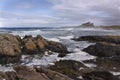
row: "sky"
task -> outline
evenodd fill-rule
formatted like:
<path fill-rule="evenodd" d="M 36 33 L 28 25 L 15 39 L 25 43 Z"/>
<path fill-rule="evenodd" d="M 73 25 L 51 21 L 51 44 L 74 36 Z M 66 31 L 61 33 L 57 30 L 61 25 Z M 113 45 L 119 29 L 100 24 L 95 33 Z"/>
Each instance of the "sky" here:
<path fill-rule="evenodd" d="M 95 23 L 95 25 L 120 25 L 120 0 L 0 0 L 0 27 L 32 27 L 57 26 L 66 26 L 79 25 L 82 23 L 88 22 L 89 21 Z"/>

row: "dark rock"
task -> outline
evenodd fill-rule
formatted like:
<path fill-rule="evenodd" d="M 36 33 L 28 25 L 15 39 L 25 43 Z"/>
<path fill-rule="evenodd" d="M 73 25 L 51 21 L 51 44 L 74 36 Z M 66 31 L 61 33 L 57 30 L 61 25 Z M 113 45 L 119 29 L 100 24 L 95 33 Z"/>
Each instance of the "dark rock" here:
<path fill-rule="evenodd" d="M 60 73 L 53 71 L 50 70 L 46 68 L 36 68 L 36 71 L 40 73 L 45 73 L 43 74 L 47 75 L 47 77 L 51 80 L 74 80 Z"/>
<path fill-rule="evenodd" d="M 36 53 L 34 54 L 39 53 L 44 53 L 46 51 L 50 51 L 60 53 L 61 56 L 62 54 L 62 56 L 66 54 L 68 52 L 66 46 L 60 43 L 52 41 L 49 41 L 43 38 L 42 36 L 38 35 L 37 37 L 27 36 L 24 37 L 22 41 L 23 48 L 23 52 L 29 54 L 31 54 Z"/>
<path fill-rule="evenodd" d="M 79 76 L 79 69 L 82 68 L 86 68 L 86 66 L 85 66 L 80 62 L 75 61 L 71 60 L 63 60 L 56 62 L 55 65 L 49 67 L 51 70 L 59 72 L 68 76 L 72 78 L 75 78 Z"/>
<path fill-rule="evenodd" d="M 95 45 L 91 45 L 88 47 L 84 49 L 82 50 L 86 52 L 87 52 L 92 55 L 100 57 L 107 57 L 120 56 L 120 45 L 109 43 L 101 42 L 103 43 L 96 43 Z"/>
<path fill-rule="evenodd" d="M 106 42 L 111 43 L 120 44 L 120 36 L 81 36 L 83 37 L 75 38 L 72 40 L 81 41 L 86 41 L 99 42 Z"/>
<path fill-rule="evenodd" d="M 86 63 L 92 63 L 97 65 L 96 68 L 100 70 L 114 71 L 119 72 L 120 72 L 120 56 L 116 57 L 110 57 L 102 58 L 98 58 L 90 60 L 83 61 Z"/>
<path fill-rule="evenodd" d="M 83 75 L 83 79 L 86 80 L 120 80 L 120 79 L 119 79 L 115 76 L 109 72 L 105 71 L 95 71 L 88 73 L 84 73 Z"/>
<path fill-rule="evenodd" d="M 21 48 L 20 43 L 21 45 L 20 41 L 20 37 L 19 36 L 15 36 L 11 34 L 0 34 L 0 64 L 15 63 L 20 61 L 21 53 L 22 55 Z"/>
<path fill-rule="evenodd" d="M 51 41 L 48 41 L 48 44 L 44 46 L 47 48 L 47 49 L 51 51 L 60 53 L 59 56 L 60 57 L 61 57 L 65 56 L 68 52 L 66 46 L 60 43 Z"/>

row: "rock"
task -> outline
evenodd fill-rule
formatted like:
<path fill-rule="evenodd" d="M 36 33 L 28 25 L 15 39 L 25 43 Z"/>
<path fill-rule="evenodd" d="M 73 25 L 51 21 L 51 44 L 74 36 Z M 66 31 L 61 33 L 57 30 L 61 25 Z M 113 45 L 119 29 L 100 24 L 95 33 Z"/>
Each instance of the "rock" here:
<path fill-rule="evenodd" d="M 48 44 L 46 46 L 47 49 L 54 52 L 60 53 L 59 56 L 60 57 L 61 57 L 65 56 L 68 52 L 66 46 L 60 43 L 51 41 L 48 41 Z"/>
<path fill-rule="evenodd" d="M 19 36 L 15 36 L 11 34 L 0 34 L 0 64 L 14 63 L 19 62 L 22 52 L 21 53 L 21 48 L 20 43 L 21 45 L 20 41 L 20 37 Z"/>
<path fill-rule="evenodd" d="M 50 70 L 46 68 L 36 68 L 37 72 L 46 74 L 47 76 L 47 78 L 48 76 L 50 80 L 74 80 L 60 73 L 53 71 Z"/>
<path fill-rule="evenodd" d="M 111 73 L 106 71 L 92 71 L 94 72 L 84 73 L 83 76 L 83 80 L 120 80 L 120 79 L 119 79 Z"/>
<path fill-rule="evenodd" d="M 22 40 L 22 52 L 27 54 L 31 54 L 38 53 L 38 51 L 35 39 L 30 35 L 29 36 L 25 36 Z"/>
<path fill-rule="evenodd" d="M 120 56 L 120 45 L 109 43 L 102 42 L 100 43 L 96 43 L 95 45 L 91 45 L 84 49 L 82 50 L 86 52 L 87 52 L 92 55 L 100 57 L 107 57 Z"/>
<path fill-rule="evenodd" d="M 25 66 L 18 66 L 14 67 L 14 68 L 17 73 L 17 75 L 19 79 L 28 80 L 50 80 L 45 74 L 36 72 L 36 70 L 34 68 Z"/>
<path fill-rule="evenodd" d="M 50 51 L 60 53 L 60 55 L 64 56 L 68 51 L 67 50 L 66 46 L 60 43 L 52 41 L 47 40 L 42 37 L 43 36 L 37 35 L 37 37 L 27 36 L 24 37 L 22 41 L 22 43 L 23 49 L 22 49 L 24 53 L 31 54 L 32 54 L 36 53 L 34 54 L 39 53 L 44 53 L 46 51 Z"/>
<path fill-rule="evenodd" d="M 5 74 L 4 72 L 0 72 L 0 80 L 9 80 L 9 79 Z"/>
<path fill-rule="evenodd" d="M 80 62 L 75 61 L 71 60 L 62 60 L 57 62 L 56 61 L 55 65 L 49 67 L 51 70 L 56 71 L 60 73 L 64 74 L 72 78 L 75 78 L 79 76 L 79 69 L 82 68 L 86 68 L 86 66 L 85 66 Z"/>
<path fill-rule="evenodd" d="M 5 80 L 20 80 L 18 77 L 16 72 L 12 71 L 8 71 L 4 73 L 6 74 L 4 75 L 6 75 L 8 79 Z"/>
<path fill-rule="evenodd" d="M 75 38 L 72 40 L 81 41 L 86 41 L 99 42 L 106 42 L 111 43 L 120 44 L 120 36 L 81 36 L 83 37 Z"/>
<path fill-rule="evenodd" d="M 31 67 L 19 65 L 15 67 L 14 68 L 15 71 L 0 72 L 0 80 L 74 80 L 60 73 L 53 71 L 50 70 L 46 68 L 35 68 L 37 67 L 33 68 L 35 67 Z"/>
<path fill-rule="evenodd" d="M 82 24 L 79 26 L 84 27 L 94 27 L 94 23 L 88 22 Z"/>
<path fill-rule="evenodd" d="M 93 59 L 84 61 L 86 63 L 92 63 L 98 65 L 95 67 L 98 71 L 98 69 L 101 70 L 105 70 L 109 71 L 120 72 L 120 56 L 116 57 L 112 57 L 100 58 Z"/>

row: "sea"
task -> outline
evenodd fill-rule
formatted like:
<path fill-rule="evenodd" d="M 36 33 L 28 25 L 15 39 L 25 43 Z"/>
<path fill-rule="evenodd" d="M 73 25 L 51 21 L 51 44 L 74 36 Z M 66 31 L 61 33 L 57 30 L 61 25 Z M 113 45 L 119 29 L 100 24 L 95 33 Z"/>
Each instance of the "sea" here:
<path fill-rule="evenodd" d="M 4 28 L 0 28 L 0 33 L 7 33 L 15 35 L 19 35 L 22 39 L 25 35 L 32 35 L 34 37 L 38 35 L 40 35 L 44 37 L 46 39 L 53 41 L 59 42 L 67 46 L 68 50 L 72 52 L 73 53 L 68 54 L 64 57 L 62 58 L 58 57 L 58 53 L 54 53 L 50 55 L 46 55 L 41 58 L 37 55 L 36 55 L 33 57 L 32 57 L 29 55 L 22 55 L 21 61 L 22 61 L 21 65 L 32 66 L 39 66 L 37 67 L 43 66 L 47 66 L 54 65 L 55 62 L 61 60 L 72 60 L 79 61 L 81 62 L 88 67 L 94 67 L 97 65 L 93 64 L 89 64 L 83 63 L 84 60 L 87 60 L 97 58 L 94 56 L 90 55 L 87 53 L 82 51 L 82 49 L 83 49 L 89 46 L 89 45 L 93 45 L 96 43 L 92 43 L 85 41 L 77 41 L 79 42 L 72 40 L 72 38 L 76 38 L 82 36 L 87 36 L 98 35 L 96 36 L 105 35 L 119 35 L 120 37 L 120 30 L 114 30 L 99 28 L 92 28 L 86 27 L 88 28 L 74 27 L 34 27 L 30 28 L 32 27 L 28 27 L 22 28 L 24 27 L 15 28 L 9 27 L 11 28 L 7 27 L 8 28 L 4 27 L 2 27 Z M 13 65 L 14 64 L 9 64 L 9 66 L 5 67 L 7 66 L 2 66 L 1 64 L 0 68 L 0 71 L 10 71 L 14 69 L 12 69 Z M 115 74 L 120 74 L 119 72 L 117 73 L 112 72 Z M 32 58 L 27 58 L 30 57 Z"/>

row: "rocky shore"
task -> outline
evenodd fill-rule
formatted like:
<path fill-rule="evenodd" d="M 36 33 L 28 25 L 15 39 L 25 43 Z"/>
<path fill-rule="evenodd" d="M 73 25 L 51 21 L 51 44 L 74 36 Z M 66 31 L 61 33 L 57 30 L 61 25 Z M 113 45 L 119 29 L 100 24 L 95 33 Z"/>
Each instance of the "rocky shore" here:
<path fill-rule="evenodd" d="M 46 55 L 50 55 L 54 53 L 59 54 L 58 57 L 62 57 L 66 56 L 69 52 L 66 46 L 65 45 L 58 42 L 48 40 L 39 35 L 38 35 L 35 37 L 34 37 L 30 35 L 26 35 L 26 36 L 22 38 L 19 36 L 14 35 L 10 34 L 0 34 L 0 64 L 6 66 L 9 64 L 13 63 L 14 64 L 12 67 L 12 71 L 10 71 L 0 72 L 0 80 L 120 80 L 120 75 L 115 76 L 117 75 L 112 74 L 112 72 L 120 72 L 120 37 L 118 36 L 85 36 L 74 39 L 72 40 L 79 41 L 89 41 L 93 43 L 97 43 L 95 45 L 91 45 L 86 48 L 85 48 L 82 50 L 92 55 L 97 57 L 95 59 L 87 60 L 80 62 L 81 61 L 67 60 L 60 60 L 55 62 L 55 64 L 47 67 L 37 66 L 30 66 L 22 65 L 21 63 L 21 59 L 22 55 L 38 55 L 42 57 L 42 56 Z M 96 67 L 89 67 L 85 65 L 87 63 L 91 63 L 96 65 Z"/>
<path fill-rule="evenodd" d="M 42 37 L 43 36 L 38 35 L 37 37 L 32 37 L 31 35 L 25 36 L 22 40 L 19 36 L 15 36 L 11 34 L 0 34 L 0 64 L 16 63 L 20 62 L 21 55 L 26 54 L 30 55 L 33 54 L 40 54 L 41 56 L 45 54 L 45 53 L 50 54 L 48 53 L 52 54 L 52 52 L 56 52 L 60 54 L 58 55 L 61 56 L 61 57 L 66 55 L 68 52 L 68 51 L 65 45 L 62 44 L 57 42 L 47 40 Z"/>
<path fill-rule="evenodd" d="M 96 67 L 94 67 L 94 69 L 99 70 L 113 72 L 120 72 L 120 36 L 81 36 L 83 37 L 75 38 L 72 40 L 79 41 L 86 41 L 91 42 L 96 44 L 92 45 L 91 45 L 86 48 L 85 48 L 82 50 L 90 54 L 91 55 L 96 56 L 96 59 L 86 60 L 82 62 L 87 63 L 91 63 L 96 65 Z M 96 79 L 94 80 L 98 80 L 100 79 Z M 115 79 L 111 79 L 109 80 L 113 80 Z M 120 76 L 119 74 L 118 76 Z M 117 80 L 116 78 L 115 80 Z"/>

